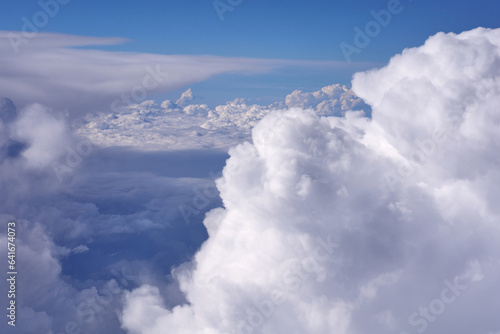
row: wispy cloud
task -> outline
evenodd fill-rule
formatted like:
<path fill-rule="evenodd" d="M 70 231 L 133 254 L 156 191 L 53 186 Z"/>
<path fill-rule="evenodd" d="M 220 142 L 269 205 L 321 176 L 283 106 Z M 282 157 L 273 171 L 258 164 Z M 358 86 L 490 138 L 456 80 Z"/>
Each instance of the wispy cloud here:
<path fill-rule="evenodd" d="M 0 65 L 0 89 L 3 95 L 10 97 L 21 108 L 30 103 L 36 102 L 58 110 L 67 110 L 75 115 L 93 111 L 111 111 L 113 102 L 122 104 L 142 102 L 146 98 L 158 93 L 176 89 L 190 84 L 203 81 L 215 75 L 226 73 L 255 74 L 269 71 L 275 68 L 290 66 L 318 66 L 340 68 L 346 65 L 342 62 L 281 60 L 275 59 L 234 58 L 203 55 L 167 55 L 108 51 L 74 48 L 82 46 L 108 45 L 126 42 L 124 38 L 102 38 L 46 33 L 39 33 L 31 39 L 19 54 L 13 53 L 9 34 L 16 33 L 4 31 L 0 33 L 0 49 L 2 53 L 2 61 Z"/>

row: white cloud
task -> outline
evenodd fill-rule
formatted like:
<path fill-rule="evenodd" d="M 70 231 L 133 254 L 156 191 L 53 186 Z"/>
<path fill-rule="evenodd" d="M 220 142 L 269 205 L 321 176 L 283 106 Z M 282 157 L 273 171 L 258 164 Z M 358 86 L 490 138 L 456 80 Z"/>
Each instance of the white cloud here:
<path fill-rule="evenodd" d="M 290 108 L 297 107 L 314 109 L 317 114 L 324 116 L 344 116 L 347 111 L 358 110 L 366 115 L 370 115 L 370 108 L 346 86 L 332 85 L 312 93 L 306 93 L 297 90 L 285 97 L 285 101 L 278 101 L 268 106 L 254 104 L 249 106 L 244 99 L 239 98 L 211 109 L 205 104 L 187 104 L 193 100 L 194 95 L 191 88 L 184 92 L 179 100 L 174 103 L 168 100 L 164 101 L 158 107 L 154 101 L 150 100 L 128 106 L 126 110 L 111 115 L 107 114 L 97 114 L 86 118 L 88 122 L 79 128 L 78 132 L 99 146 L 132 146 L 143 149 L 161 149 L 210 148 L 227 149 L 250 138 L 250 131 L 263 117 L 278 106 L 282 108 Z"/>
<path fill-rule="evenodd" d="M 27 107 L 23 112 L 14 126 L 14 133 L 13 138 L 28 145 L 27 149 L 21 154 L 27 159 L 28 166 L 38 168 L 47 166 L 63 154 L 66 146 L 68 145 L 70 136 L 66 128 L 66 123 L 64 119 L 58 118 L 50 113 L 46 108 L 38 104 Z"/>
<path fill-rule="evenodd" d="M 194 99 L 194 95 L 191 89 L 189 88 L 190 89 L 186 90 L 176 102 L 177 105 L 181 107 L 185 106 L 186 105 L 191 101 Z"/>
<path fill-rule="evenodd" d="M 119 110 L 130 104 L 139 103 L 158 93 L 172 90 L 205 80 L 215 75 L 228 73 L 251 74 L 263 73 L 280 67 L 293 66 L 340 68 L 343 62 L 320 62 L 268 59 L 235 58 L 211 56 L 165 55 L 140 53 L 101 51 L 88 49 L 79 49 L 74 47 L 118 44 L 127 41 L 121 38 L 100 38 L 39 32 L 25 44 L 17 54 L 12 47 L 9 34 L 21 32 L 0 31 L 0 50 L 2 54 L 2 61 L 0 65 L 0 88 L 3 96 L 8 96 L 21 108 L 36 102 L 57 110 L 66 110 L 72 115 L 82 115 L 92 111 L 109 112 Z"/>
<path fill-rule="evenodd" d="M 500 325 L 497 314 L 486 310 L 499 309 L 500 303 L 494 292 L 498 290 L 500 249 L 498 245 L 500 213 L 498 209 L 499 151 L 500 30 L 477 29 L 463 34 L 439 34 L 430 38 L 424 46 L 404 51 L 383 68 L 355 75 L 352 89 L 373 107 L 373 119 L 366 119 L 359 113 L 347 112 L 345 118 L 319 117 L 314 111 L 295 108 L 268 113 L 252 130 L 252 143 L 246 142 L 232 149 L 221 179 L 217 183 L 224 206 L 208 213 L 204 222 L 210 236 L 190 263 L 173 270 L 188 303 L 167 308 L 158 288 L 147 285 L 127 294 L 122 324 L 129 333 L 206 333 L 387 333 L 388 329 L 395 332 L 462 333 L 495 331 Z M 314 104 L 320 99 L 313 94 L 305 96 Z"/>
<path fill-rule="evenodd" d="M 288 108 L 299 107 L 304 109 L 311 108 L 315 110 L 319 115 L 326 116 L 344 116 L 347 111 L 358 110 L 363 110 L 368 115 L 370 115 L 369 108 L 353 91 L 342 85 L 336 84 L 324 87 L 320 90 L 312 93 L 307 93 L 297 90 L 287 96 L 285 101 Z"/>
<path fill-rule="evenodd" d="M 117 43 L 121 39 L 94 38 L 46 33 L 40 33 L 30 40 L 27 48 L 18 53 L 13 52 L 6 31 L 0 37 L 0 47 L 3 57 L 0 67 L 0 87 L 3 95 L 9 97 L 22 107 L 35 101 L 55 109 L 66 110 L 73 114 L 82 114 L 91 111 L 110 111 L 112 107 L 118 108 L 128 104 L 141 101 L 152 94 L 178 88 L 195 82 L 199 82 L 217 74 L 232 72 L 247 72 L 256 73 L 265 71 L 277 66 L 270 61 L 239 58 L 227 58 L 211 56 L 189 56 L 163 55 L 99 51 L 95 50 L 68 48 L 74 46 Z"/>
<path fill-rule="evenodd" d="M 75 246 L 72 250 L 71 248 L 71 252 L 79 254 L 82 253 L 84 253 L 90 250 L 89 249 L 86 245 L 80 245 L 76 247 Z"/>

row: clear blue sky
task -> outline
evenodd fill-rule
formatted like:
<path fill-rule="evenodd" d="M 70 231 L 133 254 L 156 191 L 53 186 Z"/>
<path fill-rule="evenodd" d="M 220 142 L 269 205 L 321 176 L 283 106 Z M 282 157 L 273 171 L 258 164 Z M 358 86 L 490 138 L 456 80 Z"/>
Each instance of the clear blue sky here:
<path fill-rule="evenodd" d="M 224 13 L 224 21 L 220 20 L 212 0 L 147 0 L 141 1 L 119 0 L 71 0 L 66 4 L 60 6 L 59 12 L 43 27 L 41 31 L 93 36 L 112 36 L 129 38 L 130 42 L 122 45 L 101 47 L 107 50 L 115 50 L 167 54 L 205 54 L 225 56 L 290 59 L 346 61 L 339 46 L 343 42 L 354 45 L 355 26 L 362 28 L 373 19 L 370 12 L 386 9 L 390 1 L 384 0 L 341 1 L 335 0 L 221 0 L 222 3 L 240 3 Z M 352 62 L 367 62 L 386 63 L 391 56 L 407 47 L 418 46 L 438 31 L 459 32 L 480 26 L 495 28 L 500 26 L 500 2 L 493 0 L 400 0 L 402 11 L 392 16 L 390 24 L 385 27 L 358 53 L 352 55 Z M 232 76 L 214 78 L 193 88 L 196 94 L 206 95 L 215 94 L 226 100 L 239 96 L 254 98 L 259 96 L 267 103 L 266 96 L 271 100 L 294 89 L 314 90 L 328 84 L 339 83 L 349 84 L 353 69 L 313 71 L 298 69 L 253 77 L 236 78 Z M 22 17 L 32 18 L 41 8 L 37 1 L 15 1 L 9 0 L 4 2 L 0 18 L 0 30 L 20 30 L 23 24 Z"/>

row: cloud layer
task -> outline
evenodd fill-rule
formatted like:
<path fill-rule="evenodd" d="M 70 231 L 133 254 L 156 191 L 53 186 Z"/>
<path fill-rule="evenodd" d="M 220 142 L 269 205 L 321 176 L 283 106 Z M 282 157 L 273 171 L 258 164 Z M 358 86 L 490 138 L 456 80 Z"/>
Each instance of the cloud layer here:
<path fill-rule="evenodd" d="M 500 327 L 497 313 L 500 303 L 495 296 L 500 276 L 498 185 L 500 179 L 499 162 L 500 30 L 478 29 L 460 34 L 439 34 L 432 37 L 422 47 L 407 50 L 393 58 L 385 68 L 355 75 L 352 89 L 373 107 L 372 119 L 365 118 L 358 112 L 347 112 L 344 118 L 329 117 L 321 118 L 314 112 L 296 108 L 271 112 L 252 131 L 252 140 L 232 149 L 221 179 L 217 183 L 225 207 L 210 211 L 204 221 L 209 237 L 192 261 L 173 271 L 188 302 L 172 308 L 161 294 L 162 286 L 144 285 L 127 294 L 122 324 L 129 333 L 333 333 L 497 333 Z"/>
<path fill-rule="evenodd" d="M 91 46 L 120 44 L 127 40 L 120 38 L 105 38 L 80 36 L 40 32 L 26 37 L 26 32 L 0 31 L 0 50 L 2 54 L 2 61 L 0 65 L 0 90 L 3 96 L 9 96 L 21 109 L 35 102 L 44 105 L 52 109 L 65 111 L 71 115 L 81 116 L 89 112 L 114 112 L 128 105 L 142 102 L 159 93 L 176 89 L 205 80 L 218 74 L 257 74 L 288 66 L 339 68 L 343 66 L 343 62 L 305 61 L 270 59 L 237 58 L 210 56 L 168 55 L 91 50 Z"/>
<path fill-rule="evenodd" d="M 78 133 L 100 146 L 129 146 L 141 149 L 155 150 L 168 149 L 199 149 L 214 148 L 226 150 L 235 145 L 249 139 L 251 130 L 258 122 L 273 110 L 297 107 L 313 109 L 318 115 L 327 116 L 344 116 L 347 111 L 358 110 L 370 116 L 371 110 L 353 91 L 342 85 L 336 84 L 327 86 L 316 92 L 308 93 L 297 90 L 286 96 L 284 101 L 277 101 L 267 106 L 247 104 L 244 99 L 236 99 L 225 104 L 217 106 L 213 109 L 204 104 L 196 104 L 196 98 L 190 88 L 183 93 L 180 99 L 175 102 L 169 100 L 163 101 L 159 106 L 154 100 L 148 100 L 141 103 L 128 105 L 118 112 L 111 114 L 102 113 L 87 116 L 82 124 L 78 124 Z"/>
<path fill-rule="evenodd" d="M 227 58 L 211 56 L 181 56 L 99 51 L 88 49 L 68 48 L 78 46 L 114 44 L 124 41 L 117 38 L 96 38 L 46 33 L 38 33 L 32 38 L 17 53 L 12 48 L 12 35 L 16 32 L 1 32 L 0 37 L 0 46 L 3 56 L 0 66 L 0 89 L 3 95 L 15 100 L 20 107 L 37 102 L 55 109 L 68 110 L 73 114 L 82 114 L 92 111 L 107 111 L 124 105 L 143 100 L 153 94 L 178 88 L 195 82 L 199 82 L 217 74 L 234 72 L 241 73 L 257 73 L 266 71 L 275 66 L 269 61 L 239 58 Z"/>

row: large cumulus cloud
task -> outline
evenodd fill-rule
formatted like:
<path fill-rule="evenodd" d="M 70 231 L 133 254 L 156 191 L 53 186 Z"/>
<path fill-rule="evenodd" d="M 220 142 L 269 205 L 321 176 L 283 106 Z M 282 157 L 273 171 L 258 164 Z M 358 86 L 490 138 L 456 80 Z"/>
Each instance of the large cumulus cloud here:
<path fill-rule="evenodd" d="M 145 285 L 127 294 L 121 325 L 130 333 L 352 333 L 497 333 L 500 327 L 497 313 L 500 302 L 495 296 L 500 276 L 498 211 L 499 151 L 500 30 L 478 29 L 460 34 L 439 34 L 432 37 L 422 47 L 407 50 L 392 59 L 385 68 L 355 75 L 353 90 L 373 107 L 373 118 L 368 120 L 359 112 L 347 112 L 345 118 L 320 118 L 315 112 L 299 109 L 273 111 L 252 130 L 252 140 L 232 149 L 221 179 L 217 183 L 225 207 L 211 210 L 204 221 L 209 237 L 193 260 L 173 271 L 188 302 L 171 307 L 161 294 L 163 286 Z"/>

